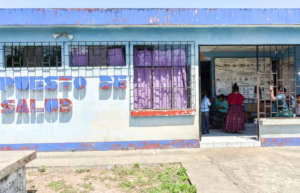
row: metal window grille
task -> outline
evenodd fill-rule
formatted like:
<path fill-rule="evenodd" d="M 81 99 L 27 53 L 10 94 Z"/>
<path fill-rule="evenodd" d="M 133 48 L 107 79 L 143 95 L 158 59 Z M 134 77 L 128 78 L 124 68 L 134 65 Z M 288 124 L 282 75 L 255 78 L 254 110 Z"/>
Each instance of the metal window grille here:
<path fill-rule="evenodd" d="M 195 46 L 194 42 L 186 41 L 156 41 L 152 42 L 144 41 L 139 42 L 121 41 L 51 41 L 47 42 L 0 42 L 0 49 L 1 53 L 0 58 L 0 76 L 8 76 L 12 77 L 21 76 L 40 76 L 44 77 L 49 76 L 83 76 L 87 78 L 95 78 L 99 81 L 99 76 L 104 75 L 112 76 L 115 75 L 123 75 L 128 76 L 128 84 L 130 87 L 130 109 L 134 109 L 134 98 L 133 94 L 134 74 L 133 64 L 134 52 L 133 50 L 134 46 L 151 46 L 153 49 L 158 48 L 162 49 L 167 46 L 171 47 L 173 50 L 179 47 L 183 48 L 186 52 L 186 59 L 187 63 L 186 67 L 187 77 L 187 108 L 192 109 L 196 109 L 196 92 L 195 53 Z M 112 54 L 114 56 L 114 52 L 106 53 L 106 63 L 102 62 L 92 64 L 89 61 L 88 65 L 72 65 L 72 49 L 76 48 L 85 49 L 84 55 L 90 60 L 91 56 L 99 56 L 98 51 L 95 47 L 106 50 L 116 48 L 121 49 L 124 56 L 125 65 L 118 65 L 110 66 L 107 62 Z M 172 74 L 177 66 L 170 66 L 162 67 L 172 69 Z M 174 98 L 172 98 L 172 109 L 174 106 Z M 126 65 L 130 63 L 130 67 Z M 155 68 L 155 66 L 151 66 L 151 68 Z"/>
<path fill-rule="evenodd" d="M 98 66 L 125 66 L 126 64 L 126 49 L 125 42 L 120 42 L 116 41 L 106 42 L 92 41 L 94 42 L 84 41 L 85 42 L 79 41 L 81 42 L 71 42 L 70 46 L 70 50 L 69 54 L 70 58 L 70 66 L 91 66 L 89 67 Z M 116 63 L 116 60 L 111 59 L 118 57 L 121 62 Z"/>
<path fill-rule="evenodd" d="M 131 42 L 131 58 L 134 60 L 131 62 L 130 75 L 130 82 L 131 88 L 130 93 L 130 109 L 134 110 L 143 109 L 165 110 L 178 109 L 195 109 L 195 102 L 196 98 L 195 94 L 196 90 L 195 79 L 195 58 L 194 42 L 167 42 L 139 41 L 137 42 Z M 151 77 L 146 84 L 142 85 L 136 82 L 141 77 L 138 77 L 137 73 L 138 68 L 149 72 Z M 184 67 L 184 72 L 187 74 L 182 76 L 185 80 L 181 80 L 185 85 L 175 83 L 175 79 L 176 75 L 174 73 L 178 72 L 178 69 Z M 183 57 L 186 62 L 184 65 L 178 64 L 174 61 L 176 57 L 182 59 Z M 137 57 L 137 52 L 142 52 L 142 63 L 137 63 L 135 57 Z M 150 102 L 149 105 L 137 105 L 137 97 L 143 98 L 138 103 Z M 136 96 L 142 92 L 146 93 L 147 97 L 143 96 Z M 186 105 L 181 105 L 178 103 L 186 103 Z M 159 54 L 154 54 L 155 49 Z M 165 80 L 159 80 L 155 76 Z M 184 52 L 178 51 L 174 51 L 177 50 L 184 50 Z M 179 95 L 186 95 L 186 99 L 182 96 Z M 164 92 L 169 94 L 160 94 Z M 173 94 L 177 92 L 181 94 Z M 162 61 L 163 56 L 165 60 Z M 166 54 L 170 54 L 167 57 Z M 149 102 L 145 98 L 148 98 Z M 141 92 L 137 91 L 142 90 Z"/>
<path fill-rule="evenodd" d="M 5 67 L 10 68 L 19 67 L 23 68 L 30 67 L 59 67 L 62 65 L 61 62 L 61 55 L 62 49 L 60 45 L 53 45 L 45 43 L 4 43 L 5 61 Z"/>
<path fill-rule="evenodd" d="M 295 80 L 298 75 L 296 67 L 297 67 L 297 52 L 296 45 L 263 45 L 261 46 L 257 46 L 257 64 L 258 78 L 256 92 L 257 93 L 258 105 L 257 110 L 258 114 L 258 118 L 265 117 L 292 117 L 296 115 L 296 108 L 298 95 L 300 94 L 297 90 L 300 86 L 300 82 Z"/>
<path fill-rule="evenodd" d="M 25 76 L 28 74 L 46 76 L 50 75 L 53 76 L 74 76 L 97 77 L 100 75 L 128 75 L 128 70 L 125 66 L 129 60 L 129 52 L 125 51 L 128 49 L 129 41 L 50 41 L 48 42 L 0 42 L 0 70 L 3 76 Z M 76 48 L 86 49 L 86 53 L 84 53 L 88 61 L 93 61 L 93 63 L 89 62 L 85 66 L 85 63 L 76 65 L 72 65 L 72 56 L 73 58 L 72 50 Z M 116 61 L 123 61 L 119 63 L 114 60 L 117 56 L 122 56 Z M 108 65 L 113 60 L 114 65 Z M 105 57 L 100 57 L 100 53 Z M 101 50 L 105 50 L 104 54 Z M 79 53 L 78 56 L 82 56 Z"/>

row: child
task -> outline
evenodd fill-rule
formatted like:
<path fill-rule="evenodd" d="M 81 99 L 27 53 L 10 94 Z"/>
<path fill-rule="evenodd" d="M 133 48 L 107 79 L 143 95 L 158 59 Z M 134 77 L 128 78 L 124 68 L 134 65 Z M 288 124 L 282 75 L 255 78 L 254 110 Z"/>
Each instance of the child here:
<path fill-rule="evenodd" d="M 201 113 L 202 117 L 201 124 L 202 134 L 208 134 L 209 132 L 209 114 L 211 103 L 208 97 L 207 96 L 207 92 L 204 92 L 202 99 L 201 106 Z"/>

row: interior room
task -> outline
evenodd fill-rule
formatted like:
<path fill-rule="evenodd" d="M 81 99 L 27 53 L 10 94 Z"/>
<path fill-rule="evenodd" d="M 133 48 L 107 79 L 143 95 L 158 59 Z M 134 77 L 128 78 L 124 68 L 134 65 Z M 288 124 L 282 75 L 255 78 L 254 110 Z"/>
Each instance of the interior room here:
<path fill-rule="evenodd" d="M 279 95 L 281 90 L 284 90 L 286 97 L 286 105 L 290 113 L 287 117 L 293 117 L 300 115 L 297 109 L 297 94 L 299 94 L 298 83 L 298 74 L 295 69 L 297 66 L 297 46 L 285 45 L 251 45 L 247 46 L 243 45 L 237 45 L 233 46 L 199 46 L 200 79 L 200 97 L 206 92 L 211 104 L 209 115 L 209 133 L 203 134 L 203 126 L 199 122 L 202 133 L 201 138 L 201 143 L 209 143 L 214 141 L 251 143 L 255 146 L 258 141 L 259 135 L 258 128 L 256 124 L 258 119 L 263 118 L 273 118 L 281 116 L 282 108 L 278 102 L 272 99 Z M 236 132 L 230 132 L 226 131 L 226 125 L 228 122 L 228 113 L 230 106 L 227 101 L 229 96 L 233 91 L 234 84 L 238 84 L 239 92 L 243 97 L 242 112 L 244 119 L 244 129 Z M 227 107 L 217 106 L 221 101 L 227 102 Z"/>

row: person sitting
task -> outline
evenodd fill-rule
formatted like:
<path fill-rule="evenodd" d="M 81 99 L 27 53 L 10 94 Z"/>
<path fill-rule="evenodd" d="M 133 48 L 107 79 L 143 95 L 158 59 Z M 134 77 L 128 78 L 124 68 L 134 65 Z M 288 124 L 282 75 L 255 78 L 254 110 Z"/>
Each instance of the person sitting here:
<path fill-rule="evenodd" d="M 291 108 L 288 108 L 292 110 L 291 111 L 294 115 L 296 107 L 296 100 L 294 96 L 288 94 L 286 89 L 284 87 L 284 92 L 287 98 L 287 100 L 286 100 L 289 107 Z"/>
<path fill-rule="evenodd" d="M 243 109 L 242 105 L 244 100 L 244 96 L 239 93 L 239 88 L 237 84 L 235 83 L 233 86 L 232 91 L 233 92 L 229 95 L 227 100 L 229 105 L 229 108 L 224 128 L 225 132 L 230 132 L 237 133 L 238 131 L 245 130 L 245 124 Z"/>
<path fill-rule="evenodd" d="M 220 94 L 216 99 L 214 105 L 215 112 L 214 117 L 214 125 L 213 125 L 215 129 L 223 129 L 225 119 L 227 114 L 228 108 L 229 108 L 228 103 L 223 94 Z"/>
<path fill-rule="evenodd" d="M 289 96 L 287 97 L 286 92 L 286 91 L 283 87 L 279 86 L 277 96 L 275 96 L 274 91 L 274 86 L 272 85 L 270 85 L 270 96 L 272 104 L 272 116 L 279 117 L 292 117 L 293 115 L 293 111 L 290 111 L 289 107 L 287 103 L 287 98 L 289 99 L 291 104 L 291 109 L 295 109 L 295 99 L 293 96 Z"/>

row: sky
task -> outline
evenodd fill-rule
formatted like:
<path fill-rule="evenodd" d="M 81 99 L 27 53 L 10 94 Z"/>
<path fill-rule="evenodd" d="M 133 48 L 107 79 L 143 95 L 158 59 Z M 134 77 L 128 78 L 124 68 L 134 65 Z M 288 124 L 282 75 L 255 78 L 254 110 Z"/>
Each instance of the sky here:
<path fill-rule="evenodd" d="M 0 0 L 0 8 L 300 8 L 300 0 Z"/>

